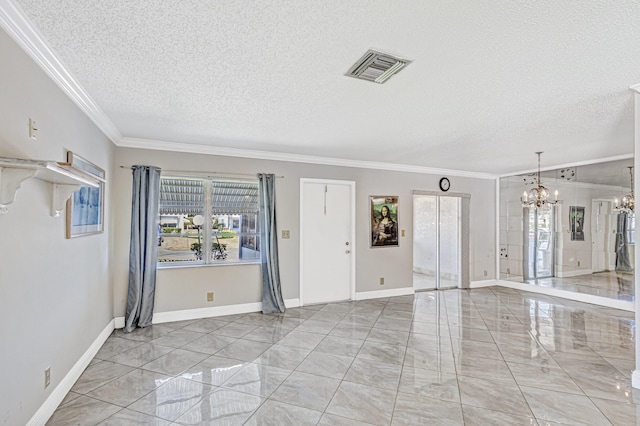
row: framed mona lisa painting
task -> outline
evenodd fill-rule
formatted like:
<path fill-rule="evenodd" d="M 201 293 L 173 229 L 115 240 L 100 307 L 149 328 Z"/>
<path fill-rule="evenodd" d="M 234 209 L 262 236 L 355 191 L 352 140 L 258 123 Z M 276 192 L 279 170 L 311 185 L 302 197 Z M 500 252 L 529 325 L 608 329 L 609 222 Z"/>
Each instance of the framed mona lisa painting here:
<path fill-rule="evenodd" d="M 398 247 L 398 196 L 370 196 L 370 207 L 371 239 L 371 247 Z"/>

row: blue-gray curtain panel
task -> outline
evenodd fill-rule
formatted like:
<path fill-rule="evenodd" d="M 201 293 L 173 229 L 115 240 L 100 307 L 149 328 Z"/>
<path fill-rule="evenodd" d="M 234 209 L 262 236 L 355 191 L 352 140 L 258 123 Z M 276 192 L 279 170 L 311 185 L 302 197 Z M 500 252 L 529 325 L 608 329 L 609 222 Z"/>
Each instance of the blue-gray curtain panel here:
<path fill-rule="evenodd" d="M 264 314 L 277 313 L 285 312 L 285 305 L 282 297 L 277 244 L 277 236 L 275 206 L 275 176 L 272 174 L 265 174 L 261 173 L 256 176 L 258 176 L 259 186 L 259 203 L 260 209 L 259 214 L 261 266 L 262 276 L 262 311 Z"/>
<path fill-rule="evenodd" d="M 132 204 L 129 267 L 129 279 L 124 332 L 131 332 L 137 327 L 146 327 L 152 325 L 156 279 L 156 272 L 158 252 L 158 211 L 160 187 L 160 169 L 152 166 L 133 166 Z"/>
<path fill-rule="evenodd" d="M 617 226 L 615 246 L 616 250 L 616 262 L 615 271 L 633 271 L 631 264 L 631 262 L 628 245 L 629 245 L 628 238 L 628 215 L 626 212 L 618 213 L 617 222 Z"/>

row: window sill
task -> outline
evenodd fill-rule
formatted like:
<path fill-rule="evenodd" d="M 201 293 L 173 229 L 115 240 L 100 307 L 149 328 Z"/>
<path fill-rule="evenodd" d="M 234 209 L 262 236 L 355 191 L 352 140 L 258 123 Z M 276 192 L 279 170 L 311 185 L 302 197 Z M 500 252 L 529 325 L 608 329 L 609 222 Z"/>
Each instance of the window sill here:
<path fill-rule="evenodd" d="M 187 262 L 157 262 L 157 270 L 164 269 L 178 269 L 189 268 L 212 267 L 231 266 L 254 265 L 258 265 L 261 263 L 259 259 L 255 260 L 245 261 L 232 261 L 215 263 L 211 263 L 207 264 L 201 263 L 191 264 L 193 263 L 185 264 Z"/>

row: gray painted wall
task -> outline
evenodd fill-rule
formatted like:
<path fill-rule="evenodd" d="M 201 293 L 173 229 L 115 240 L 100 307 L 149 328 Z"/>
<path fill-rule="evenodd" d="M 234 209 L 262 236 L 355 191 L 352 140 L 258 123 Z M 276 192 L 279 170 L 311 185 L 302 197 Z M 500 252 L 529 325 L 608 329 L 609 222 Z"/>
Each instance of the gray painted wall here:
<path fill-rule="evenodd" d="M 7 215 L 0 215 L 0 331 L 0 425 L 25 425 L 55 388 L 113 318 L 113 308 L 109 261 L 109 222 L 105 224 L 105 233 L 71 240 L 65 239 L 65 217 L 50 217 L 51 184 L 38 179 L 25 181 Z M 67 149 L 76 152 L 106 170 L 108 179 L 113 165 L 114 146 L 75 105 L 41 70 L 5 32 L 0 30 L 0 156 L 32 159 L 65 161 Z M 39 130 L 37 142 L 28 138 L 28 117 L 36 120 Z M 44 370 L 51 366 L 51 385 L 44 389 Z M 107 222 L 110 216 L 108 202 L 105 210 Z M 107 184 L 107 202 L 110 188 Z"/>
<path fill-rule="evenodd" d="M 299 298 L 299 215 L 300 177 L 351 180 L 356 182 L 356 293 L 412 287 L 412 190 L 437 190 L 440 175 L 432 175 L 250 159 L 160 151 L 118 148 L 116 152 L 116 168 L 113 174 L 113 187 L 118 189 L 114 194 L 114 256 L 113 260 L 115 311 L 115 317 L 124 315 L 127 288 L 131 193 L 131 173 L 129 169 L 118 167 L 136 164 L 154 165 L 170 171 L 201 171 L 225 173 L 244 173 L 271 172 L 285 177 L 276 181 L 277 217 L 279 230 L 286 229 L 291 230 L 291 239 L 279 241 L 283 295 L 285 299 Z M 157 277 L 156 312 L 162 312 L 256 302 L 260 302 L 260 271 L 257 265 L 228 266 L 159 269 Z M 451 177 L 452 191 L 471 193 L 470 270 L 471 281 L 495 278 L 495 180 Z M 369 195 L 399 195 L 399 228 L 406 230 L 406 237 L 400 237 L 399 248 L 369 248 Z M 206 291 L 213 291 L 217 294 L 214 302 L 206 302 Z M 379 277 L 385 277 L 385 286 L 379 286 Z"/>
<path fill-rule="evenodd" d="M 116 148 L 77 107 L 4 32 L 0 30 L 0 156 L 63 161 L 67 150 L 73 151 L 107 170 L 104 234 L 66 240 L 64 218 L 50 218 L 51 184 L 37 179 L 30 179 L 24 183 L 7 215 L 0 216 L 0 259 L 0 316 L 2 349 L 0 359 L 5 367 L 0 370 L 0 425 L 25 424 L 115 316 L 123 316 L 127 288 L 131 187 L 131 173 L 119 165 L 152 164 L 171 170 L 198 170 L 243 173 L 272 172 L 286 177 L 277 181 L 279 229 L 291 229 L 292 239 L 280 241 L 284 299 L 297 298 L 299 293 L 299 183 L 300 177 L 354 180 L 357 192 L 356 265 L 356 292 L 411 287 L 412 231 L 411 190 L 435 190 L 440 176 L 271 161 Z M 159 270 L 156 312 L 162 312 L 260 301 L 258 265 L 242 265 Z M 471 280 L 495 277 L 495 183 L 491 180 L 451 177 L 452 191 L 471 193 Z M 407 231 L 398 248 L 369 249 L 368 195 L 398 195 L 400 199 L 399 226 Z M 38 122 L 38 141 L 28 139 L 28 120 L 31 116 Z M 51 385 L 44 390 L 44 370 L 51 366 Z M 205 301 L 206 291 L 216 291 L 216 301 L 210 304 Z M 385 276 L 385 287 L 378 285 L 379 276 Z"/>

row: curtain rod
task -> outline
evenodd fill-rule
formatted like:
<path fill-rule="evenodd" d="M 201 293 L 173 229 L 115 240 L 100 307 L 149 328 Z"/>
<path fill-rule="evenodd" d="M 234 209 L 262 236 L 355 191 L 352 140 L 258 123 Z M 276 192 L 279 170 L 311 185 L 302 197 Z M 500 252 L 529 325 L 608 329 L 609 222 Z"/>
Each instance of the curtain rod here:
<path fill-rule="evenodd" d="M 166 174 L 181 174 L 204 175 L 214 175 L 233 176 L 252 177 L 256 177 L 257 173 L 256 174 L 242 173 L 224 172 L 208 171 L 186 171 L 166 170 L 162 169 L 162 172 Z M 129 166 L 121 165 L 120 168 L 127 169 L 133 168 L 133 166 Z M 284 176 L 274 176 L 277 178 L 284 178 Z"/>

